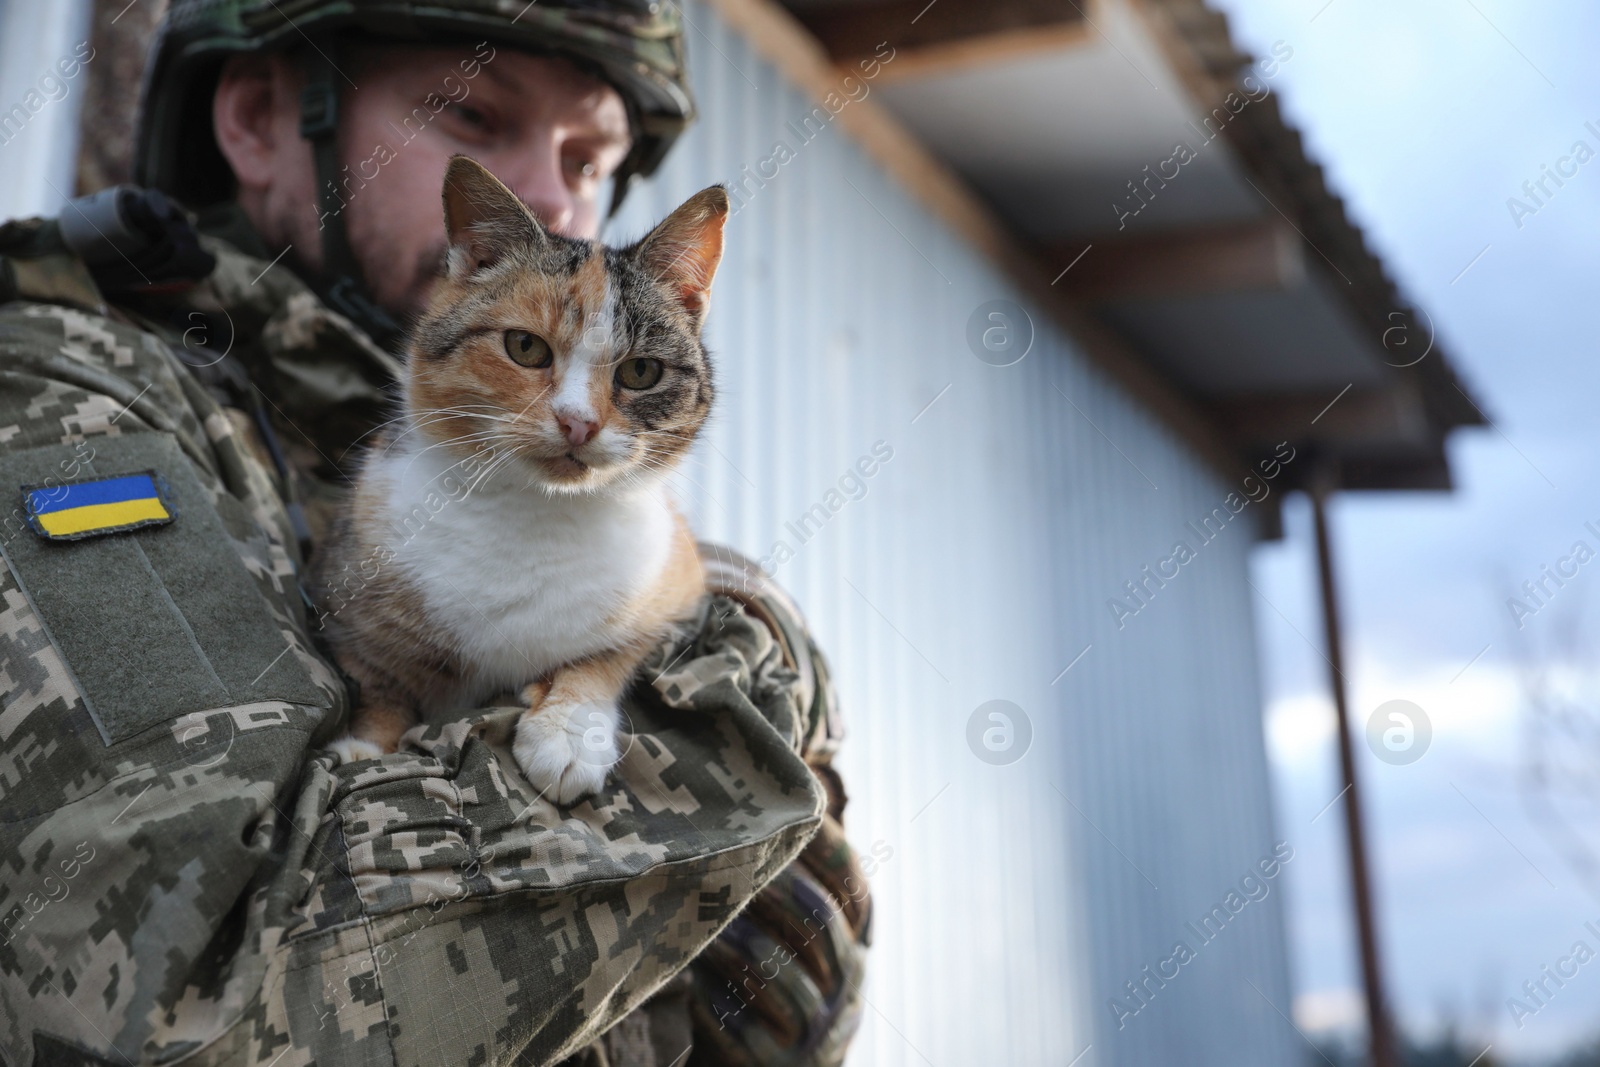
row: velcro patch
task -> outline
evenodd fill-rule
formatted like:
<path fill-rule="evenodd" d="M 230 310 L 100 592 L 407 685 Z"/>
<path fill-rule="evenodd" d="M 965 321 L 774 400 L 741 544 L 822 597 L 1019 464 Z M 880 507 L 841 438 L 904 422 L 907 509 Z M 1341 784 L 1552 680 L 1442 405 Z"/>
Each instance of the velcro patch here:
<path fill-rule="evenodd" d="M 177 514 L 167 485 L 155 470 L 146 470 L 67 483 L 51 483 L 22 487 L 23 502 L 30 526 L 43 538 L 56 541 L 70 541 L 171 523 Z"/>

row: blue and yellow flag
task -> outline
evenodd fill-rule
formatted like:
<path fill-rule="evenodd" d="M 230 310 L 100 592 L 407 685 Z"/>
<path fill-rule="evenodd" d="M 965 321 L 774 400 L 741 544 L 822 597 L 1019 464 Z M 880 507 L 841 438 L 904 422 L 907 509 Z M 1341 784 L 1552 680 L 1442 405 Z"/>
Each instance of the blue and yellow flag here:
<path fill-rule="evenodd" d="M 70 540 L 131 530 L 171 522 L 175 514 L 160 478 L 153 470 L 64 484 L 23 487 L 24 504 L 32 527 L 43 537 L 54 540 Z"/>

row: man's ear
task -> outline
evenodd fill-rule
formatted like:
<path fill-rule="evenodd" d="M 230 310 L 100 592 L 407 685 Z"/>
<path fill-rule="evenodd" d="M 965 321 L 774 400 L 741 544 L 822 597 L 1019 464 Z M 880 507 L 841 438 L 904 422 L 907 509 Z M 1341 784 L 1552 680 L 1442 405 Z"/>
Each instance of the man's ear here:
<path fill-rule="evenodd" d="M 515 194 L 480 164 L 466 156 L 456 155 L 450 161 L 445 175 L 442 194 L 445 224 L 449 246 L 446 271 L 452 279 L 465 278 L 477 270 L 494 264 L 515 248 L 541 244 L 545 239 L 544 230 L 529 210 Z"/>
<path fill-rule="evenodd" d="M 638 244 L 636 254 L 647 271 L 671 290 L 685 310 L 698 325 L 706 313 L 712 281 L 722 256 L 724 227 L 729 211 L 729 198 L 724 188 L 718 184 L 696 194 L 673 212 Z"/>
<path fill-rule="evenodd" d="M 295 87 L 291 82 L 290 73 L 281 55 L 235 55 L 225 62 L 211 103 L 215 140 L 246 195 L 260 192 L 282 177 L 285 126 L 279 120 L 282 109 L 296 105 Z"/>

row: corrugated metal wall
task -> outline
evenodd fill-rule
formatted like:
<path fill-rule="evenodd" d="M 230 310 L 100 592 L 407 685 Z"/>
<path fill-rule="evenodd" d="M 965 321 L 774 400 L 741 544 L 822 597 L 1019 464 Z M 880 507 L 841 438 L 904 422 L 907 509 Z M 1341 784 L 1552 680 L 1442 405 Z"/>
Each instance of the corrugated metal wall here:
<path fill-rule="evenodd" d="M 1309 1054 L 1277 1010 L 1289 1011 L 1280 880 L 1204 947 L 1188 930 L 1273 847 L 1246 559 L 1251 541 L 1246 511 L 1119 631 L 1105 602 L 1152 564 L 1231 491 L 1161 424 L 1095 371 L 1039 313 L 1032 352 L 1014 367 L 987 366 L 967 346 L 968 316 L 988 299 L 1019 299 L 999 274 L 917 205 L 835 126 L 804 144 L 791 127 L 814 107 L 702 2 L 686 6 L 701 119 L 656 181 L 632 198 L 612 235 L 633 237 L 699 187 L 756 171 L 781 142 L 794 154 L 731 221 L 709 329 L 722 386 L 712 430 L 679 481 L 701 533 L 761 558 L 781 539 L 796 551 L 775 573 L 803 604 L 836 671 L 850 732 L 843 757 L 853 841 L 884 856 L 873 878 L 878 907 L 866 1018 L 851 1064 L 1046 1064 L 1106 1066 L 1286 1064 Z M 993 698 L 1015 702 L 1032 722 L 1032 748 L 1008 767 L 982 763 L 967 746 L 968 717 Z M 1198 953 L 1120 1032 L 1106 1001 L 1183 939 Z M 894 452 L 853 498 L 848 472 L 881 441 Z M 787 527 L 819 502 L 831 515 L 803 544 Z"/>
<path fill-rule="evenodd" d="M 54 212 L 73 191 L 77 117 L 87 78 L 81 68 L 74 79 L 61 79 L 56 61 L 73 58 L 75 46 L 87 39 L 89 24 L 88 0 L 0 0 L 0 219 Z"/>

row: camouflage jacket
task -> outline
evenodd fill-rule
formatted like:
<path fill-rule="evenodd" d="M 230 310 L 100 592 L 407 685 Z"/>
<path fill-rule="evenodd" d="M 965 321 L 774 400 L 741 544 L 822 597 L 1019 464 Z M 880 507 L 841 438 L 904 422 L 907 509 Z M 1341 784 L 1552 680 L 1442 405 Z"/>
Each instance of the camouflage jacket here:
<path fill-rule="evenodd" d="M 675 1062 L 683 1014 L 632 1012 L 698 955 L 828 822 L 815 870 L 852 871 L 821 764 L 837 734 L 825 672 L 786 601 L 748 569 L 702 604 L 699 631 L 659 649 L 629 694 L 627 752 L 604 793 L 567 810 L 539 800 L 517 770 L 508 748 L 517 707 L 494 707 L 416 733 L 401 754 L 341 767 L 318 748 L 340 730 L 351 701 L 341 675 L 317 645 L 299 583 L 305 552 L 337 500 L 352 446 L 384 417 L 396 362 L 244 236 L 204 238 L 218 265 L 201 284 L 106 295 L 37 219 L 0 229 L 0 677 L 0 1063 L 16 1067 L 63 1064 L 419 1065 L 656 1062 Z M 166 520 L 79 508 L 66 518 L 50 511 L 65 484 L 122 485 L 122 475 L 153 489 Z M 834 1004 L 829 1026 L 854 1029 L 849 1004 Z"/>

